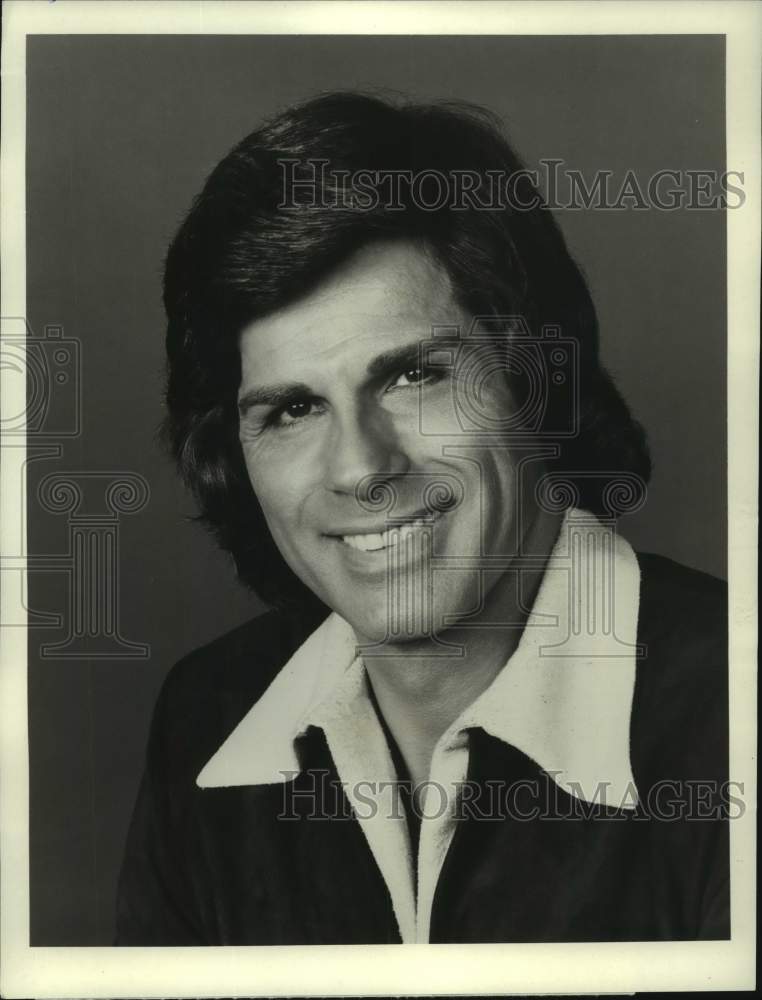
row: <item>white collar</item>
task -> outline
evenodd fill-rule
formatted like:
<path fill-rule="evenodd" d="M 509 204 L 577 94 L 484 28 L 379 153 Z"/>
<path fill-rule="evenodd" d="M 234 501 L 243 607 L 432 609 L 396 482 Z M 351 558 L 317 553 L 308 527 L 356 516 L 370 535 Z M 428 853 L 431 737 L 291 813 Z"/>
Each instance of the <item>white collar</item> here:
<path fill-rule="evenodd" d="M 528 755 L 564 788 L 578 798 L 593 800 L 600 782 L 606 782 L 605 800 L 632 808 L 638 800 L 630 763 L 629 728 L 634 687 L 640 575 L 637 560 L 629 544 L 589 513 L 573 509 L 566 514 L 518 648 L 489 688 L 467 709 L 448 731 L 450 736 L 476 725 Z M 349 624 L 334 613 L 304 642 L 198 775 L 197 783 L 201 788 L 282 783 L 300 769 L 293 742 L 316 717 L 316 709 L 328 700 L 357 659 L 356 639 Z"/>

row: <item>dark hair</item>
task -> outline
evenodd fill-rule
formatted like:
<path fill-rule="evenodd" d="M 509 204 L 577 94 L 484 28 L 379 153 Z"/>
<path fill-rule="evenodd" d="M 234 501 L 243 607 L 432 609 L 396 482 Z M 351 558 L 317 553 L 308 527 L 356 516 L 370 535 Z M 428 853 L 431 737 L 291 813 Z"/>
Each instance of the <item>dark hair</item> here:
<path fill-rule="evenodd" d="M 474 315 L 522 315 L 535 339 L 548 324 L 578 343 L 579 433 L 560 441 L 560 455 L 548 464 L 569 482 L 569 501 L 598 513 L 604 509 L 602 496 L 612 476 L 629 472 L 645 482 L 651 470 L 644 435 L 599 361 L 597 320 L 589 291 L 549 210 L 542 206 L 520 208 L 540 198 L 492 116 L 483 109 L 461 103 L 397 104 L 355 92 L 323 95 L 277 115 L 240 142 L 213 170 L 169 248 L 164 275 L 168 363 L 166 439 L 182 475 L 196 497 L 203 519 L 235 561 L 239 576 L 266 601 L 277 604 L 314 599 L 286 565 L 272 540 L 246 472 L 238 436 L 237 394 L 240 380 L 238 337 L 243 326 L 307 292 L 341 262 L 369 242 L 384 239 L 414 239 L 444 265 L 459 303 Z M 372 205 L 353 185 L 358 171 L 412 171 L 413 175 L 434 169 L 452 177 L 453 171 L 495 171 L 514 180 L 513 203 L 503 208 L 451 207 L 427 211 L 403 184 L 401 210 L 382 198 Z M 549 397 L 543 424 L 547 432 L 572 401 L 568 391 Z M 315 179 L 315 195 L 297 184 L 283 188 L 289 172 L 295 180 Z M 319 160 L 327 161 L 324 178 L 313 166 Z"/>

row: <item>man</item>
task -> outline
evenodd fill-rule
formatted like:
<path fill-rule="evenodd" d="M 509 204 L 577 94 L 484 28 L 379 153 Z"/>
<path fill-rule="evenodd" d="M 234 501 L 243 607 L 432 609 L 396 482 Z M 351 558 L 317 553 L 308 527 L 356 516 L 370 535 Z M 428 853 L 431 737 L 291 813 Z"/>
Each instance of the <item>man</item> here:
<path fill-rule="evenodd" d="M 155 712 L 145 774 L 130 832 L 120 886 L 119 941 L 125 944 L 254 944 L 625 940 L 728 937 L 729 933 L 726 754 L 725 598 L 720 582 L 656 556 L 637 556 L 615 530 L 616 513 L 642 503 L 650 467 L 643 435 L 599 362 L 595 314 L 587 289 L 527 174 L 483 112 L 449 106 L 393 106 L 374 98 L 337 93 L 286 111 L 243 140 L 214 170 L 171 246 L 164 275 L 169 367 L 167 436 L 177 462 L 222 546 L 232 553 L 241 578 L 274 610 L 180 661 L 168 677 Z"/>

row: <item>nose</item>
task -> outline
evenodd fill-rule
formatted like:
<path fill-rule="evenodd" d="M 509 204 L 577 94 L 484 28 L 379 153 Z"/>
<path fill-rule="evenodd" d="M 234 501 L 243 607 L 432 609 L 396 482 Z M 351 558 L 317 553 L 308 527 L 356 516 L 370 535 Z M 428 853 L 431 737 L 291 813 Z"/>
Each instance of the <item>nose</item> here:
<path fill-rule="evenodd" d="M 373 481 L 370 477 L 381 478 L 403 474 L 410 468 L 410 461 L 387 415 L 358 406 L 347 413 L 336 414 L 333 431 L 326 443 L 325 472 L 325 486 L 332 492 L 346 494 L 356 494 L 359 490 L 366 491 Z"/>

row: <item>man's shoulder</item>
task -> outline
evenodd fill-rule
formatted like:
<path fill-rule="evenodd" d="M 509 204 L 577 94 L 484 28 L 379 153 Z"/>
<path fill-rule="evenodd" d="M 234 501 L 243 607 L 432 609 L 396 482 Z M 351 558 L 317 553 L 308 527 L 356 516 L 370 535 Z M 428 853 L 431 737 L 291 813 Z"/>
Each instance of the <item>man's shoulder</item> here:
<path fill-rule="evenodd" d="M 725 653 L 727 645 L 728 615 L 728 590 L 726 582 L 705 572 L 685 566 L 663 556 L 647 553 L 637 553 L 641 576 L 639 611 L 638 641 L 667 652 L 675 670 L 681 666 L 694 671 L 705 669 L 712 671 L 720 653 Z"/>
<path fill-rule="evenodd" d="M 727 615 L 727 582 L 705 572 L 684 565 L 664 556 L 651 553 L 637 552 L 637 558 L 641 573 L 641 611 L 648 615 L 660 613 L 665 622 L 669 617 L 673 621 L 685 618 L 694 619 L 697 625 L 702 624 L 709 629 L 724 625 Z"/>
<path fill-rule="evenodd" d="M 183 656 L 169 671 L 161 689 L 155 710 L 153 727 L 156 736 L 164 740 L 166 750 L 174 757 L 174 751 L 184 747 L 190 754 L 193 766 L 204 763 L 259 699 L 288 659 L 318 626 L 328 611 L 306 610 L 272 610 L 252 619 Z"/>
<path fill-rule="evenodd" d="M 181 658 L 171 669 L 166 683 L 179 691 L 189 688 L 196 690 L 208 686 L 218 691 L 230 687 L 236 692 L 263 690 L 286 661 L 319 624 L 325 616 L 317 612 L 292 610 L 271 610 L 245 622 L 232 630 L 193 650 Z"/>
<path fill-rule="evenodd" d="M 669 777 L 681 776 L 718 777 L 725 772 L 727 749 L 727 622 L 728 618 L 727 583 L 715 577 L 654 554 L 638 554 L 641 576 L 638 639 L 639 643 L 637 677 L 631 729 L 633 752 L 644 761 L 650 759 L 662 769 L 670 768 Z"/>

